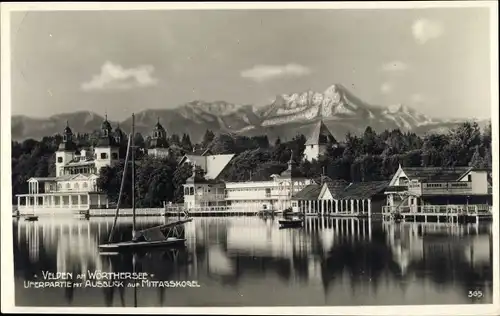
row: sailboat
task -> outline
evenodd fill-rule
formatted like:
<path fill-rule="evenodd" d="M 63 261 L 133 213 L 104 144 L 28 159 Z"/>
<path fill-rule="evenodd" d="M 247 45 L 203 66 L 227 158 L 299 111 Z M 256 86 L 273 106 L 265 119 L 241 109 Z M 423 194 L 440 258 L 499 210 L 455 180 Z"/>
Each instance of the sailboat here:
<path fill-rule="evenodd" d="M 103 244 L 99 245 L 99 250 L 108 252 L 110 251 L 131 250 L 135 250 L 152 247 L 163 247 L 184 246 L 186 239 L 181 237 L 182 229 L 178 229 L 179 226 L 192 221 L 192 218 L 184 219 L 158 226 L 136 231 L 135 184 L 135 159 L 134 132 L 135 118 L 133 113 L 132 118 L 132 133 L 129 135 L 124 168 L 114 221 L 108 238 L 108 242 Z M 132 239 L 128 241 L 116 242 L 112 242 L 113 236 L 115 229 L 119 212 L 128 167 L 129 155 L 131 159 L 132 185 Z"/>

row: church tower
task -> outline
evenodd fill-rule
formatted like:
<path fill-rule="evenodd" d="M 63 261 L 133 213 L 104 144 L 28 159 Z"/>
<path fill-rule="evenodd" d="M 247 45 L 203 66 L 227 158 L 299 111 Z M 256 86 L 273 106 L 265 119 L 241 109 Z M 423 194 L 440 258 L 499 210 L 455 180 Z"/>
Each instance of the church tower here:
<path fill-rule="evenodd" d="M 313 126 L 310 134 L 305 143 L 304 158 L 309 161 L 316 160 L 322 155 L 326 153 L 328 147 L 335 146 L 337 145 L 337 141 L 333 136 L 322 120 Z"/>
<path fill-rule="evenodd" d="M 100 135 L 97 144 L 94 149 L 94 153 L 96 172 L 99 173 L 101 168 L 111 165 L 119 161 L 119 147 L 113 134 L 111 125 L 107 119 L 107 114 L 101 126 Z"/>
<path fill-rule="evenodd" d="M 169 145 L 167 139 L 166 131 L 160 123 L 159 118 L 153 130 L 151 138 L 148 149 L 148 155 L 159 157 L 167 157 L 169 153 Z"/>
<path fill-rule="evenodd" d="M 59 144 L 59 148 L 56 152 L 56 176 L 58 177 L 64 175 L 64 166 L 74 159 L 76 150 L 77 150 L 76 145 L 73 141 L 73 134 L 68 122 L 67 122 L 66 126 L 63 132 L 63 141 Z"/>

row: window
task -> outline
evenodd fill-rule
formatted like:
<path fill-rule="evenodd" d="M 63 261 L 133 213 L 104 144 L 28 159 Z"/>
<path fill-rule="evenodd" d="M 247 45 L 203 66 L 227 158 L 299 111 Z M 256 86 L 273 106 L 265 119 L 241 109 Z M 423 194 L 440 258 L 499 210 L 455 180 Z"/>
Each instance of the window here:
<path fill-rule="evenodd" d="M 57 160 L 58 163 L 62 163 L 63 162 L 63 158 L 62 157 L 58 157 Z"/>
<path fill-rule="evenodd" d="M 116 160 L 117 158 L 118 160 L 118 154 L 116 153 L 112 153 L 112 159 Z"/>
<path fill-rule="evenodd" d="M 58 190 L 62 189 L 62 185 L 59 183 L 57 186 L 57 188 Z"/>
<path fill-rule="evenodd" d="M 88 183 L 86 182 L 83 183 L 83 188 L 87 188 L 88 187 Z"/>
<path fill-rule="evenodd" d="M 100 159 L 107 159 L 107 153 L 101 153 L 100 155 Z"/>
<path fill-rule="evenodd" d="M 66 183 L 66 189 L 69 189 L 70 188 L 70 184 L 68 183 Z"/>
<path fill-rule="evenodd" d="M 470 182 L 472 181 L 472 175 L 469 174 L 467 178 L 467 181 Z"/>

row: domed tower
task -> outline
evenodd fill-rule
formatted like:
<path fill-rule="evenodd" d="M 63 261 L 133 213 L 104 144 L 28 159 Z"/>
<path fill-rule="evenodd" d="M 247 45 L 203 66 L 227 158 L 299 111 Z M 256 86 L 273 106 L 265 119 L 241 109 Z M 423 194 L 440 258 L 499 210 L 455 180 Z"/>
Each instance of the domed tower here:
<path fill-rule="evenodd" d="M 59 144 L 59 148 L 56 152 L 56 176 L 58 177 L 64 174 L 64 166 L 72 160 L 74 159 L 75 154 L 77 150 L 77 147 L 73 140 L 73 133 L 70 127 L 68 121 L 63 132 L 63 141 Z"/>
<path fill-rule="evenodd" d="M 113 134 L 111 125 L 107 119 L 107 114 L 105 119 L 101 125 L 100 136 L 96 145 L 94 149 L 94 153 L 96 172 L 99 173 L 100 169 L 103 167 L 111 165 L 119 160 L 119 147 L 117 143 Z"/>
<path fill-rule="evenodd" d="M 167 139 L 166 131 L 160 123 L 159 118 L 153 130 L 151 138 L 148 149 L 148 155 L 160 157 L 164 157 L 168 156 L 169 149 L 169 145 Z"/>

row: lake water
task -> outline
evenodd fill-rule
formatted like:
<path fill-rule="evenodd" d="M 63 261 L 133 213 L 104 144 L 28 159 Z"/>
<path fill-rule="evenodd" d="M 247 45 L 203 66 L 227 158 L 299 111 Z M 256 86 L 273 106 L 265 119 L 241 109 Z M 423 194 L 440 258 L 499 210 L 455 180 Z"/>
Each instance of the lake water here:
<path fill-rule="evenodd" d="M 38 222 L 13 219 L 15 272 L 15 297 L 17 306 L 153 307 L 160 306 L 324 306 L 492 303 L 492 261 L 493 257 L 491 223 L 478 224 L 420 223 L 388 223 L 364 220 L 307 218 L 304 228 L 280 229 L 277 220 L 254 217 L 197 217 L 185 226 L 186 247 L 178 250 L 152 250 L 142 254 L 105 256 L 99 254 L 98 244 L 106 242 L 113 218 L 93 218 L 89 219 L 40 217 Z M 25 288 L 25 281 L 43 280 L 43 271 L 58 272 L 72 272 L 75 280 L 77 274 L 97 270 L 111 272 L 146 272 L 149 280 L 174 281 L 194 281 L 199 287 L 138 287 L 98 288 L 94 287 L 40 288 Z M 130 238 L 131 218 L 118 218 L 117 238 Z M 161 217 L 144 217 L 136 219 L 138 227 L 144 228 L 164 223 L 170 219 Z M 469 291 L 481 291 L 481 297 L 468 298 Z"/>

